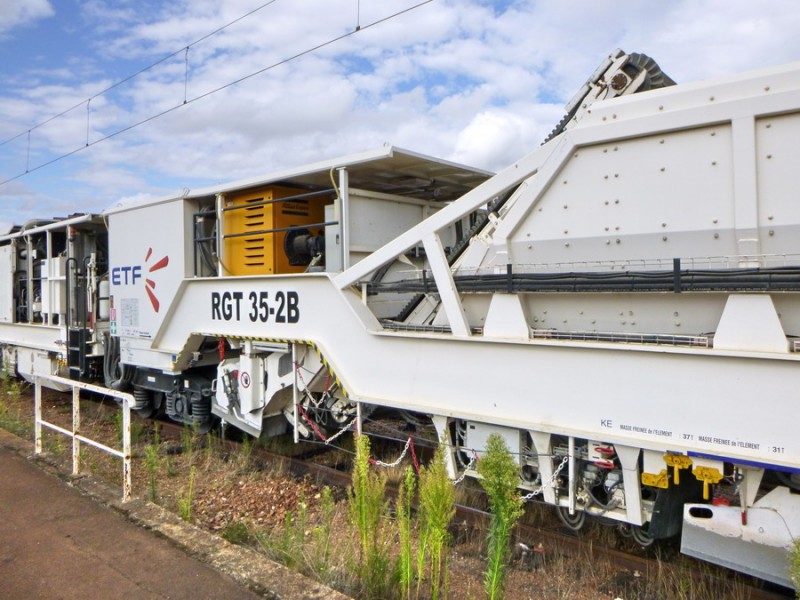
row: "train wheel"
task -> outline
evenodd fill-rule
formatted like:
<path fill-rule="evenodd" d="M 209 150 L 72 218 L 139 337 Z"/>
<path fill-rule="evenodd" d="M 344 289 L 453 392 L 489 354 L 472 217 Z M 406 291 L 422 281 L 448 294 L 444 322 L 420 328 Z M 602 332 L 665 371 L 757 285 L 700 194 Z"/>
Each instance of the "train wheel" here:
<path fill-rule="evenodd" d="M 586 520 L 586 513 L 581 510 L 575 510 L 574 514 L 570 515 L 568 507 L 559 507 L 557 509 L 557 514 L 562 523 L 569 529 L 576 532 L 581 530 L 585 524 Z"/>

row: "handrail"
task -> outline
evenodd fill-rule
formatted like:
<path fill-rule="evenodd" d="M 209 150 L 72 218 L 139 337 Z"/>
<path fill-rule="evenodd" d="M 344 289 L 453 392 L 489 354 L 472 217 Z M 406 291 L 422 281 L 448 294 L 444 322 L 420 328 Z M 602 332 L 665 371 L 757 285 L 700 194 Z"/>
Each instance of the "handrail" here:
<path fill-rule="evenodd" d="M 72 451 L 73 475 L 80 475 L 80 442 L 85 443 L 122 459 L 123 463 L 123 503 L 131 500 L 131 440 L 130 407 L 134 400 L 132 395 L 96 385 L 76 381 L 53 375 L 34 375 L 35 391 L 35 454 L 42 454 L 42 426 L 46 427 L 52 430 L 72 438 Z M 122 400 L 123 419 L 122 424 L 122 441 L 123 447 L 121 451 L 105 445 L 80 434 L 80 389 L 117 398 Z M 72 387 L 72 429 L 69 430 L 44 420 L 42 415 L 41 389 L 44 380 Z"/>

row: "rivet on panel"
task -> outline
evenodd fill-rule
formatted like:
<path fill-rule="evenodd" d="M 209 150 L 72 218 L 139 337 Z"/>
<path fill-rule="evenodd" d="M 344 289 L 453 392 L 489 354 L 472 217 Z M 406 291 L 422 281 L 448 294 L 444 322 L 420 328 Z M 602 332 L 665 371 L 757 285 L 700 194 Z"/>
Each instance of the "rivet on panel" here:
<path fill-rule="evenodd" d="M 604 121 L 608 120 L 606 119 L 608 118 L 604 116 L 602 119 Z"/>
<path fill-rule="evenodd" d="M 565 247 L 569 247 L 570 245 L 569 243 L 565 243 Z"/>
<path fill-rule="evenodd" d="M 568 208 L 568 205 L 564 204 L 566 205 L 563 205 L 563 208 L 566 209 Z"/>
<path fill-rule="evenodd" d="M 667 236 L 663 236 L 662 239 L 662 241 L 666 242 L 668 239 L 668 237 Z"/>
<path fill-rule="evenodd" d="M 618 176 L 620 175 L 615 173 L 614 176 L 616 178 L 620 177 Z"/>
<path fill-rule="evenodd" d="M 662 138 L 659 142 L 660 144 L 664 144 L 665 142 L 664 138 L 663 140 Z"/>
<path fill-rule="evenodd" d="M 767 128 L 771 128 L 771 123 L 767 123 L 765 127 Z"/>
<path fill-rule="evenodd" d="M 713 224 L 717 224 L 718 222 L 718 220 L 717 219 L 713 219 Z"/>
<path fill-rule="evenodd" d="M 772 158 L 772 154 L 768 154 L 766 157 L 767 159 L 771 159 Z"/>
<path fill-rule="evenodd" d="M 606 200 L 604 203 L 605 205 L 609 205 L 609 201 Z"/>
<path fill-rule="evenodd" d="M 562 184 L 563 182 L 563 184 L 567 184 L 567 180 L 563 180 Z"/>
<path fill-rule="evenodd" d="M 618 237 L 616 240 L 616 244 L 620 244 L 621 242 L 621 241 Z"/>
<path fill-rule="evenodd" d="M 714 101 L 715 99 L 715 97 L 714 96 L 710 96 L 709 101 Z"/>
<path fill-rule="evenodd" d="M 773 220 L 773 216 L 768 216 L 768 220 Z"/>
<path fill-rule="evenodd" d="M 716 135 L 716 132 L 714 131 L 712 131 L 710 135 L 712 136 L 712 137 Z"/>
<path fill-rule="evenodd" d="M 769 230 L 769 234 L 770 236 L 774 236 L 775 233 L 774 230 Z"/>
<path fill-rule="evenodd" d="M 661 227 L 664 228 L 668 225 L 667 224 L 666 222 L 662 222 Z"/>
<path fill-rule="evenodd" d="M 617 115 L 616 114 L 612 114 L 612 119 L 616 119 L 617 117 Z"/>
<path fill-rule="evenodd" d="M 674 317 L 678 317 L 679 316 L 679 312 L 675 311 L 673 314 Z"/>
<path fill-rule="evenodd" d="M 616 145 L 613 149 L 614 152 L 618 151 L 618 147 Z"/>
<path fill-rule="evenodd" d="M 564 234 L 568 234 L 568 230 L 565 229 L 564 232 Z"/>
<path fill-rule="evenodd" d="M 711 164 L 712 166 L 716 166 L 717 164 L 717 162 L 716 161 L 712 161 Z"/>
<path fill-rule="evenodd" d="M 718 239 L 719 237 L 719 233 L 714 233 L 714 239 Z"/>
<path fill-rule="evenodd" d="M 604 179 L 608 179 L 609 177 L 610 176 L 606 175 L 605 174 Z"/>
<path fill-rule="evenodd" d="M 659 105 L 658 110 L 663 110 L 664 108 L 664 106 L 663 105 Z"/>
<path fill-rule="evenodd" d="M 615 204 L 619 204 L 620 200 L 619 202 L 619 199 L 615 199 Z"/>
<path fill-rule="evenodd" d="M 768 86 L 767 85 L 764 89 L 765 93 L 766 92 L 770 91 L 770 87 Z"/>

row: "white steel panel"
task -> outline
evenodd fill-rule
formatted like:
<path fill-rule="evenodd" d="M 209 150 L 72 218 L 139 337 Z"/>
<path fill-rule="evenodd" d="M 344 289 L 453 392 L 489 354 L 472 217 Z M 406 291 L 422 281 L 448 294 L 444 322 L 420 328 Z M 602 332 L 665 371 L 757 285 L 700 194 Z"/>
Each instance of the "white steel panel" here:
<path fill-rule="evenodd" d="M 191 332 L 230 336 L 252 336 L 315 342 L 352 399 L 519 428 L 554 432 L 655 450 L 700 451 L 712 455 L 790 466 L 800 461 L 800 442 L 793 421 L 778 416 L 794 413 L 794 400 L 787 391 L 800 385 L 798 356 L 702 349 L 552 341 L 515 342 L 477 337 L 459 339 L 444 335 L 384 333 L 355 293 L 341 293 L 326 275 L 186 281 L 176 299 L 175 317 L 160 330 L 154 344 L 164 351 L 179 354 Z M 211 318 L 211 293 L 242 292 L 244 299 L 252 291 L 266 291 L 272 299 L 280 291 L 292 290 L 298 294 L 299 322 L 253 324 L 242 314 L 241 320 L 216 321 Z M 747 417 L 757 397 L 759 419 Z"/>

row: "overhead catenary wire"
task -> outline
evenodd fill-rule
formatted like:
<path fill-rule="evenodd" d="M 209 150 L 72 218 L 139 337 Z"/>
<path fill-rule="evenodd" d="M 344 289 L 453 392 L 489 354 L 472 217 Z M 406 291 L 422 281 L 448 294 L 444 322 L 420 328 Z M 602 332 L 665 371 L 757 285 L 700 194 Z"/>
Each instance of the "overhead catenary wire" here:
<path fill-rule="evenodd" d="M 270 0 L 256 8 L 195 40 L 186 46 L 179 49 L 146 66 L 86 98 L 57 114 L 53 115 L 12 137 L 0 142 L 0 147 L 9 143 L 45 125 L 58 118 L 63 116 L 85 104 L 89 104 L 94 99 L 101 96 L 130 81 L 176 56 L 182 52 L 186 52 L 188 61 L 188 49 L 215 35 L 272 4 L 278 0 Z"/>
<path fill-rule="evenodd" d="M 297 59 L 313 53 L 363 31 L 381 24 L 405 14 L 435 0 L 423 0 L 411 6 L 339 35 L 280 60 L 190 99 L 185 99 L 180 103 L 90 142 L 87 140 L 86 144 L 57 156 L 32 168 L 28 166 L 25 171 L 0 181 L 0 187 L 76 154 L 81 151 L 125 133 L 140 126 L 173 112 L 178 109 L 198 101 Z M 184 47 L 150 66 L 145 68 L 90 98 L 79 103 L 67 110 L 48 119 L 4 142 L 0 146 L 16 139 L 23 135 L 30 135 L 30 131 L 47 123 L 67 113 L 84 104 L 88 104 L 90 100 L 128 81 L 143 72 L 185 51 Z M 192 43 L 195 44 L 215 34 L 213 32 Z M 262 7 L 268 5 L 278 0 L 273 0 Z"/>

